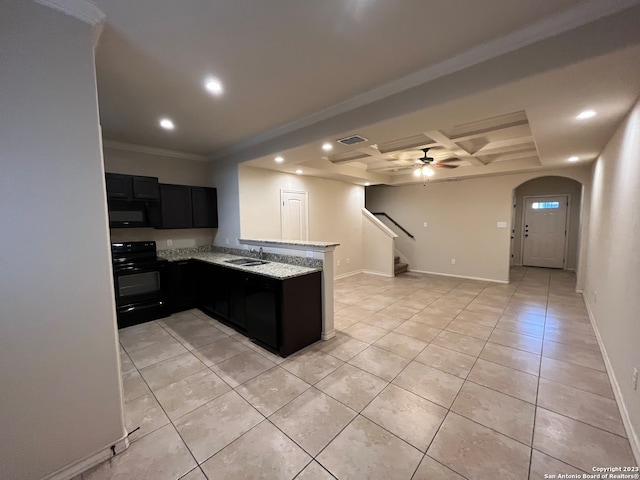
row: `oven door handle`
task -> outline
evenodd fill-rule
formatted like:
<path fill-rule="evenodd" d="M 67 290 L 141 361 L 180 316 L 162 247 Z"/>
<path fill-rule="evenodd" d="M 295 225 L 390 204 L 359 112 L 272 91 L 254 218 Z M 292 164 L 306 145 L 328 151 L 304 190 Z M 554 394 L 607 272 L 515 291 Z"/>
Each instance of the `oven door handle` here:
<path fill-rule="evenodd" d="M 145 266 L 136 266 L 118 267 L 114 268 L 114 274 L 117 275 L 140 273 L 152 272 L 156 271 L 160 272 L 164 267 L 163 263 L 159 263 L 152 266 L 149 265 Z"/>

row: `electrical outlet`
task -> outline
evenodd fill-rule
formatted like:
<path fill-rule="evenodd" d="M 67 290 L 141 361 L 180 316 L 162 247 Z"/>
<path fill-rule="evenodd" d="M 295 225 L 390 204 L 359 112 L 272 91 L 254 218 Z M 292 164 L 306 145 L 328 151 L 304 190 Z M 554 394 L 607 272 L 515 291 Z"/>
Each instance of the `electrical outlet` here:
<path fill-rule="evenodd" d="M 339 267 L 341 265 L 341 261 L 339 260 L 337 260 L 337 266 Z"/>
<path fill-rule="evenodd" d="M 427 228 L 428 226 L 428 222 L 425 221 L 423 224 L 424 228 Z"/>
<path fill-rule="evenodd" d="M 633 390 L 637 390 L 638 376 L 638 369 L 636 368 L 634 368 L 632 378 L 632 382 Z"/>
<path fill-rule="evenodd" d="M 225 241 L 226 245 L 229 245 L 230 244 L 229 239 L 230 238 L 226 238 Z"/>
<path fill-rule="evenodd" d="M 306 251 L 306 257 L 311 258 L 313 258 L 314 254 L 313 251 Z"/>
<path fill-rule="evenodd" d="M 173 242 L 172 239 L 167 239 L 166 242 L 167 246 L 173 246 Z"/>
<path fill-rule="evenodd" d="M 451 259 L 451 264 L 454 265 L 456 264 L 456 259 L 454 258 Z"/>
<path fill-rule="evenodd" d="M 348 264 L 350 264 L 350 260 L 348 257 L 346 260 L 347 265 Z"/>

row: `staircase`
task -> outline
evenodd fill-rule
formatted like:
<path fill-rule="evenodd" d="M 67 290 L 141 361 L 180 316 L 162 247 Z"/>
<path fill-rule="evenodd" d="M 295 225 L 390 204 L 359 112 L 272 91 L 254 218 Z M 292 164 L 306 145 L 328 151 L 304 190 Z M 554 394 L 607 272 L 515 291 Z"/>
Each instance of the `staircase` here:
<path fill-rule="evenodd" d="M 397 276 L 408 271 L 408 264 L 400 262 L 400 257 L 395 255 L 394 260 L 394 275 Z"/>

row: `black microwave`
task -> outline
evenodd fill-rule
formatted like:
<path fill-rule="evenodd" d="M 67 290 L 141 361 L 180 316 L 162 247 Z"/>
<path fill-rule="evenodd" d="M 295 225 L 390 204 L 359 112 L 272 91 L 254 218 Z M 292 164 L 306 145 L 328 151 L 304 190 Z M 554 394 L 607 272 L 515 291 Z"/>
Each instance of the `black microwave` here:
<path fill-rule="evenodd" d="M 135 201 L 110 199 L 108 202 L 109 228 L 157 227 L 160 227 L 160 203 L 157 201 Z"/>

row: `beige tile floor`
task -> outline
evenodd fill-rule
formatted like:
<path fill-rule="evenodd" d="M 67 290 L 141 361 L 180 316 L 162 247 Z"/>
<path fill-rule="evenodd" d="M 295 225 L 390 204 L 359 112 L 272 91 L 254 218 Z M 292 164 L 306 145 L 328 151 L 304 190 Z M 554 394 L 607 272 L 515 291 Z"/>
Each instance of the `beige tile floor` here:
<path fill-rule="evenodd" d="M 227 327 L 195 310 L 120 331 L 127 429 L 137 428 L 130 449 L 83 475 L 83 479 L 313 479 L 543 479 L 545 474 L 592 472 L 592 467 L 635 465 L 602 357 L 581 298 L 574 290 L 575 278 L 570 272 L 515 267 L 509 285 L 408 273 L 393 279 L 360 274 L 335 282 L 336 337 L 284 359 L 270 354 Z"/>

